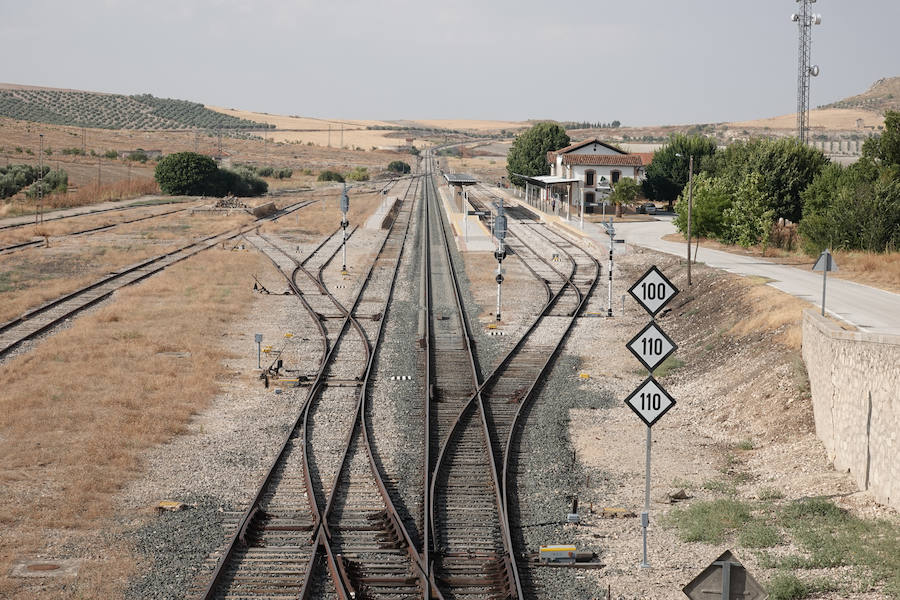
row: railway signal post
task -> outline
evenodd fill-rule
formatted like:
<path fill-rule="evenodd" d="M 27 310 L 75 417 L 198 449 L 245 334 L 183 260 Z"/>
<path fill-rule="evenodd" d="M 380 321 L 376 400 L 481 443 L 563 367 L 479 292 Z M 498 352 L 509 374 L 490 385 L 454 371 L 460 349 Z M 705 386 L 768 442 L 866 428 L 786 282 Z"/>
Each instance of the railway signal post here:
<path fill-rule="evenodd" d="M 340 201 L 340 207 L 342 214 L 341 226 L 343 231 L 342 252 L 343 263 L 342 268 L 342 274 L 346 275 L 347 273 L 346 246 L 348 221 L 347 214 L 349 210 L 349 197 L 347 193 L 347 188 L 345 183 Z"/>
<path fill-rule="evenodd" d="M 676 350 L 677 346 L 656 323 L 655 317 L 659 312 L 679 291 L 654 264 L 627 292 L 651 315 L 651 322 L 625 345 L 648 371 L 648 376 L 624 401 L 646 425 L 645 498 L 644 510 L 641 515 L 641 522 L 643 542 L 643 559 L 640 566 L 645 569 L 650 567 L 647 557 L 647 529 L 649 525 L 650 496 L 651 448 L 651 426 L 677 403 L 653 377 L 653 370 L 658 366 Z"/>
<path fill-rule="evenodd" d="M 612 304 L 612 290 L 613 268 L 613 248 L 615 231 L 611 216 L 609 221 L 603 224 L 609 237 L 608 276 L 608 302 L 607 317 L 613 317 Z"/>
<path fill-rule="evenodd" d="M 501 291 L 503 279 L 502 262 L 506 255 L 504 244 L 504 240 L 507 232 L 507 219 L 504 213 L 503 208 L 502 198 L 501 198 L 496 219 L 494 223 L 494 234 L 498 242 L 498 248 L 495 252 L 495 257 L 498 263 L 496 276 L 497 288 L 497 302 L 496 321 L 501 322 Z"/>

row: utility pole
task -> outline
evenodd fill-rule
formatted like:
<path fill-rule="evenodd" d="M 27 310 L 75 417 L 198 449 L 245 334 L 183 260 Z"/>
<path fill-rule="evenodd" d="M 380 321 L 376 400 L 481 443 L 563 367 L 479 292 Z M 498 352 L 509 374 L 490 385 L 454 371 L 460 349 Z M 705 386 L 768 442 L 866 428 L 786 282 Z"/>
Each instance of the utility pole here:
<path fill-rule="evenodd" d="M 341 124 L 341 131 L 340 144 L 340 148 L 343 149 L 344 147 L 344 126 L 342 122 Z"/>
<path fill-rule="evenodd" d="M 692 285 L 691 272 L 691 235 L 692 213 L 692 186 L 693 164 L 693 155 L 691 154 L 689 158 L 689 198 L 688 215 L 687 234 L 688 238 L 687 242 L 687 277 L 688 285 Z"/>
<path fill-rule="evenodd" d="M 82 156 L 86 155 L 86 128 L 82 126 Z"/>
<path fill-rule="evenodd" d="M 40 222 L 43 222 L 43 212 L 42 208 L 43 200 L 43 153 L 43 134 L 39 134 L 40 141 L 39 156 L 39 173 L 38 196 L 38 211 L 36 214 L 40 214 Z M 36 223 L 39 221 L 36 217 Z"/>
<path fill-rule="evenodd" d="M 101 184 L 101 162 L 102 156 L 98 154 L 98 177 L 97 181 L 98 195 L 99 196 Z"/>

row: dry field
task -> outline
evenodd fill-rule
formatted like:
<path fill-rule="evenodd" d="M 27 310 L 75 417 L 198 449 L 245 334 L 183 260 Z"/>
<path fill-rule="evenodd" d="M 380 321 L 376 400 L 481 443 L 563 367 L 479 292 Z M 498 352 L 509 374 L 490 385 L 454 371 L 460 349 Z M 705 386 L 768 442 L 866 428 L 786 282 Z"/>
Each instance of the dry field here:
<path fill-rule="evenodd" d="M 172 250 L 193 240 L 233 228 L 250 220 L 250 215 L 236 215 L 228 217 L 196 215 L 190 216 L 181 213 L 171 216 L 122 226 L 111 231 L 71 239 L 51 240 L 51 248 L 35 248 L 0 256 L 0 322 L 5 322 L 38 305 L 99 279 L 111 271 Z"/>
<path fill-rule="evenodd" d="M 297 143 L 312 143 L 317 146 L 330 146 L 334 148 L 340 147 L 343 128 L 343 144 L 345 148 L 397 147 L 406 143 L 404 138 L 397 138 L 388 134 L 397 133 L 389 130 L 368 130 L 367 126 L 394 126 L 391 122 L 368 120 L 335 120 L 277 115 L 209 106 L 210 109 L 232 116 L 275 125 L 279 130 L 257 133 L 278 142 Z M 426 144 L 425 140 L 415 139 L 413 144 L 420 147 Z M 331 131 L 329 138 L 329 127 Z"/>
<path fill-rule="evenodd" d="M 810 126 L 812 130 L 818 129 L 833 130 L 857 130 L 857 119 L 863 119 L 863 126 L 876 127 L 884 124 L 884 118 L 881 114 L 871 111 L 859 109 L 842 109 L 831 108 L 827 109 L 816 109 L 810 110 Z M 790 130 L 796 128 L 796 112 L 771 118 L 728 123 L 727 126 L 733 129 L 781 129 Z"/>
<path fill-rule="evenodd" d="M 223 371 L 220 333 L 250 308 L 253 297 L 248 272 L 265 269 L 267 263 L 259 254 L 210 250 L 142 283 L 115 293 L 114 299 L 90 315 L 83 316 L 31 352 L 0 365 L 0 482 L 0 524 L 4 531 L 0 548 L 0 596 L 11 599 L 50 598 L 121 598 L 122 587 L 134 566 L 131 550 L 117 533 L 121 526 L 114 518 L 113 497 L 123 485 L 140 474 L 139 453 L 180 433 L 191 416 L 202 410 L 218 391 Z M 78 578 L 21 579 L 7 576 L 17 559 L 75 559 L 80 562 Z M 174 357 L 166 352 L 188 352 Z"/>
<path fill-rule="evenodd" d="M 306 142 L 278 143 L 272 141 L 270 134 L 268 142 L 260 137 L 253 139 L 221 138 L 221 151 L 225 163 L 245 163 L 293 168 L 296 172 L 301 169 L 309 169 L 316 173 L 324 169 L 331 168 L 346 171 L 356 166 L 368 167 L 373 174 L 384 169 L 393 160 L 415 160 L 410 155 L 391 151 L 371 151 L 373 144 L 352 144 L 364 150 L 326 148 L 327 139 L 320 145 L 307 146 Z M 39 134 L 44 133 L 44 148 L 51 147 L 54 154 L 45 157 L 44 163 L 56 169 L 57 163 L 70 174 L 70 183 L 79 186 L 95 184 L 97 179 L 97 157 L 63 156 L 60 151 L 64 148 L 82 148 L 82 128 L 42 124 L 0 118 L 0 158 L 1 162 L 36 164 L 39 150 Z M 165 154 L 184 151 L 196 151 L 215 156 L 219 154 L 219 140 L 216 136 L 188 131 L 146 131 L 86 129 L 85 144 L 88 153 L 92 150 L 99 154 L 112 150 L 133 150 L 139 147 L 148 150 L 160 150 Z M 128 178 L 129 168 L 124 161 L 100 159 L 101 183 L 111 183 Z M 138 163 L 131 165 L 132 178 L 152 177 L 154 165 L 151 161 L 145 165 Z M 334 136 L 332 146 L 338 146 L 338 138 Z M 388 138 L 395 140 L 386 145 L 397 146 L 396 138 Z M 26 154 L 25 149 L 32 149 L 33 155 Z M 22 148 L 23 152 L 15 152 L 16 147 Z M 393 133 L 373 131 L 378 134 Z M 345 137 L 345 147 L 350 143 Z"/>

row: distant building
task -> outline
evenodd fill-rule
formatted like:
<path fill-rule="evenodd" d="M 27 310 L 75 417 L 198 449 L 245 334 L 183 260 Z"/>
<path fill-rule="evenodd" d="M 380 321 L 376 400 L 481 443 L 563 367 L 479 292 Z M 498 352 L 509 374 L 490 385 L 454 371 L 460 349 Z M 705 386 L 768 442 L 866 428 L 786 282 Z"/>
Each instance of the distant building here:
<path fill-rule="evenodd" d="M 595 138 L 579 142 L 548 154 L 547 159 L 551 166 L 551 176 L 579 180 L 582 199 L 588 211 L 600 199 L 608 194 L 611 186 L 618 182 L 624 176 L 640 181 L 646 176 L 646 166 L 653 157 L 640 154 L 630 154 Z"/>

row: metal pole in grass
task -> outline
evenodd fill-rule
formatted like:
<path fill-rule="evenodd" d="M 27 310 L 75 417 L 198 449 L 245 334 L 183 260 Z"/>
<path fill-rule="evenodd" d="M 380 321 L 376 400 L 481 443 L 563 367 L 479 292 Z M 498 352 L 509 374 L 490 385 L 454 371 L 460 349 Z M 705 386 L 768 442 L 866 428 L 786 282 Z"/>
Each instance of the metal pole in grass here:
<path fill-rule="evenodd" d="M 36 214 L 36 224 L 38 221 L 38 214 L 41 223 L 43 220 L 42 210 L 43 194 L 43 139 L 43 134 L 39 134 L 40 141 L 39 156 L 39 171 L 38 194 L 38 210 Z"/>

